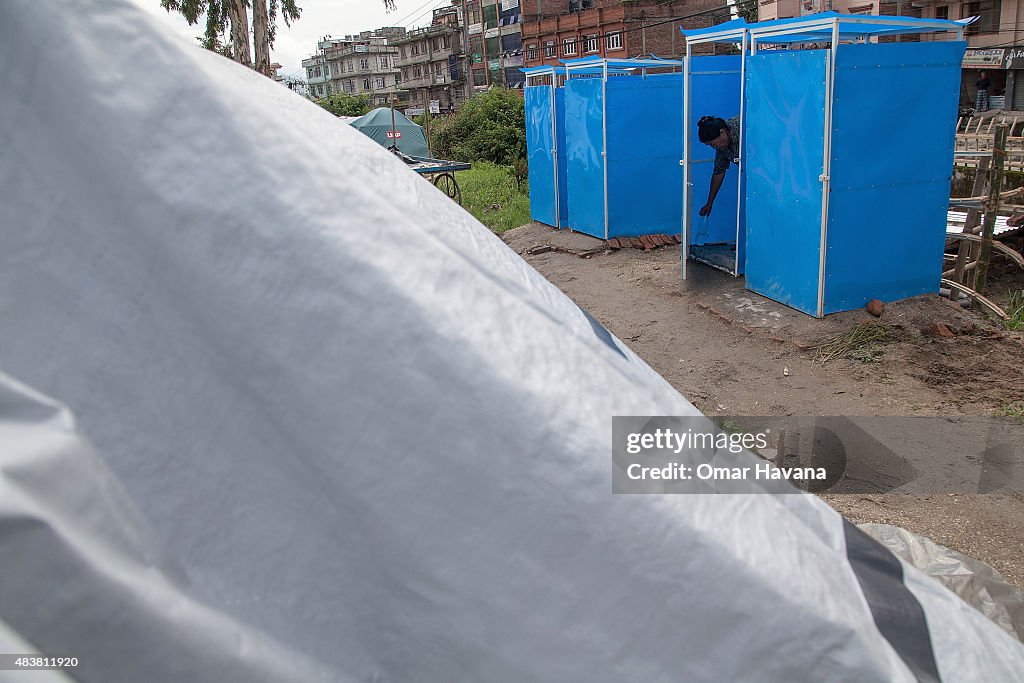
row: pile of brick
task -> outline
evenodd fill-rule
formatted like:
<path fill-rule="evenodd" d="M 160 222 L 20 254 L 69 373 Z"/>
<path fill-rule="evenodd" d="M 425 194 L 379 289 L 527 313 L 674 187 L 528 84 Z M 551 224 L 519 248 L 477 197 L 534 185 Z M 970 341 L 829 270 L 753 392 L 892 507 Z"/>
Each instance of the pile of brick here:
<path fill-rule="evenodd" d="M 606 245 L 609 249 L 614 250 L 630 248 L 641 249 L 648 251 L 663 246 L 673 246 L 681 243 L 680 236 L 676 235 L 654 234 L 631 238 L 628 237 L 607 239 Z"/>

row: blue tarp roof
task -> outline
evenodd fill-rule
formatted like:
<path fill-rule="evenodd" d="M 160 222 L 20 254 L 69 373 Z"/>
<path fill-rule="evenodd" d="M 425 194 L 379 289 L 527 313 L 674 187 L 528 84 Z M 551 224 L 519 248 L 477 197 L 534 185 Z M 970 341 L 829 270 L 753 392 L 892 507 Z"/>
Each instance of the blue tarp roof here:
<path fill-rule="evenodd" d="M 604 75 L 606 63 L 608 75 L 629 75 L 638 70 L 647 69 L 681 67 L 682 61 L 656 58 L 642 59 L 606 59 L 596 55 L 581 58 L 560 60 L 563 65 L 558 72 L 564 75 Z M 522 68 L 522 71 L 529 74 L 547 72 L 547 70 L 557 68 L 552 66 Z"/>
<path fill-rule="evenodd" d="M 552 65 L 544 65 L 540 66 L 519 68 L 521 72 L 527 75 L 548 74 L 558 73 L 563 75 L 565 72 L 565 68 Z"/>
<path fill-rule="evenodd" d="M 761 40 L 769 40 L 773 43 L 828 42 L 832 37 L 832 25 L 838 19 L 840 40 L 846 40 L 891 35 L 956 31 L 973 22 L 974 18 L 959 21 L 898 16 L 850 15 L 829 11 L 797 18 L 774 20 L 749 24 L 740 19 L 702 29 L 680 30 L 685 37 L 701 42 L 700 37 L 715 35 L 714 42 L 741 42 L 744 30 Z"/>
<path fill-rule="evenodd" d="M 570 67 L 574 72 L 583 65 L 588 65 L 602 68 L 606 62 L 610 70 L 625 71 L 635 69 L 682 66 L 682 62 L 678 60 L 673 60 L 653 58 L 645 59 L 606 59 L 595 55 L 593 56 L 564 60 L 560 60 L 566 67 Z"/>
<path fill-rule="evenodd" d="M 722 33 L 735 31 L 739 36 L 742 30 L 757 24 L 749 24 L 742 18 L 740 18 L 705 28 L 685 30 L 680 27 L 680 33 L 688 39 L 698 38 L 705 35 Z"/>

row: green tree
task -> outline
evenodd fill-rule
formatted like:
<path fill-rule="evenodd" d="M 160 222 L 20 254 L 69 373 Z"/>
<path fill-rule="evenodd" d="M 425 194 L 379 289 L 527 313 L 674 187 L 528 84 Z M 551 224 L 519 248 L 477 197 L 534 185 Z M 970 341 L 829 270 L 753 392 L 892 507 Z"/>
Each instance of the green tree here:
<path fill-rule="evenodd" d="M 316 100 L 317 104 L 333 114 L 337 116 L 361 116 L 369 112 L 371 108 L 371 99 L 369 95 L 363 94 L 356 95 L 340 94 L 333 94 L 326 97 Z"/>
<path fill-rule="evenodd" d="M 296 0 L 270 0 L 269 9 L 266 0 L 251 0 L 253 8 L 253 43 L 255 47 L 256 64 L 253 65 L 248 14 L 249 0 L 160 0 L 160 6 L 169 12 L 178 12 L 184 17 L 189 25 L 196 25 L 202 20 L 205 25 L 205 33 L 199 40 L 204 47 L 217 52 L 255 69 L 271 77 L 269 55 L 275 39 L 277 18 L 279 14 L 288 26 L 300 17 L 301 9 L 296 4 Z M 230 44 L 226 44 L 225 37 L 230 32 Z"/>
<path fill-rule="evenodd" d="M 494 88 L 463 103 L 458 113 L 432 123 L 432 135 L 435 154 L 443 158 L 472 162 L 485 160 L 504 165 L 514 165 L 517 160 L 525 156 L 526 143 L 524 103 L 522 97 L 516 91 Z"/>

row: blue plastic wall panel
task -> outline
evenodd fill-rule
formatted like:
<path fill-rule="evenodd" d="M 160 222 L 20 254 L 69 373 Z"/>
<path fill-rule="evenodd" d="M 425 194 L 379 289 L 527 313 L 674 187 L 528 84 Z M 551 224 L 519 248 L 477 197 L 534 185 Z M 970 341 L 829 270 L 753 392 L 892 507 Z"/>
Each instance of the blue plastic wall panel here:
<path fill-rule="evenodd" d="M 572 229 L 601 238 L 605 238 L 604 211 L 604 186 L 603 143 L 602 78 L 572 78 L 567 80 L 564 89 L 565 109 L 568 222 Z"/>
<path fill-rule="evenodd" d="M 565 122 L 565 108 L 564 89 L 558 86 L 555 90 L 555 101 L 556 143 L 558 166 L 559 220 L 558 227 L 563 228 L 570 227 L 568 220 L 567 180 Z"/>
<path fill-rule="evenodd" d="M 803 50 L 790 52 L 766 52 L 748 57 L 746 75 L 746 126 L 744 146 L 746 181 L 746 285 L 753 291 L 812 315 L 817 314 L 821 221 L 822 184 L 819 178 L 823 170 L 826 67 L 827 52 L 823 50 Z"/>
<path fill-rule="evenodd" d="M 636 236 L 651 234 L 679 234 L 682 209 L 682 144 L 680 132 L 682 123 L 682 74 L 609 77 L 607 87 L 607 104 L 609 237 Z"/>
<path fill-rule="evenodd" d="M 734 243 L 736 239 L 736 212 L 738 180 L 738 166 L 732 163 L 715 201 L 710 217 L 700 217 L 699 212 L 706 202 L 715 158 L 715 149 L 699 141 L 697 123 L 701 117 L 707 115 L 728 119 L 740 113 L 740 81 L 741 61 L 739 56 L 708 56 L 691 58 L 691 124 L 689 132 L 689 168 L 691 188 L 691 224 L 690 244 Z"/>
<path fill-rule="evenodd" d="M 531 214 L 533 220 L 553 226 L 557 225 L 556 213 L 555 160 L 552 152 L 555 148 L 554 143 L 552 86 L 548 85 L 526 87 L 524 94 L 526 121 L 529 193 Z"/>
<path fill-rule="evenodd" d="M 825 276 L 825 313 L 861 308 L 872 298 L 891 301 L 938 290 L 941 274 L 962 60 L 966 46 L 964 42 L 922 42 L 839 46 L 833 115 L 831 183 Z"/>

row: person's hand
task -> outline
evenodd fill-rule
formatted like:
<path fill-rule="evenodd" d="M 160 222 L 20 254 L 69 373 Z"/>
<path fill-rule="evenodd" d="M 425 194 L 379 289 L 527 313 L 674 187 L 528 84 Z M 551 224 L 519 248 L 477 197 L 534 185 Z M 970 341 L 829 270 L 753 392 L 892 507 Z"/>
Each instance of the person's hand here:
<path fill-rule="evenodd" d="M 699 216 L 704 217 L 710 215 L 712 208 L 712 203 L 706 203 L 699 211 Z"/>

